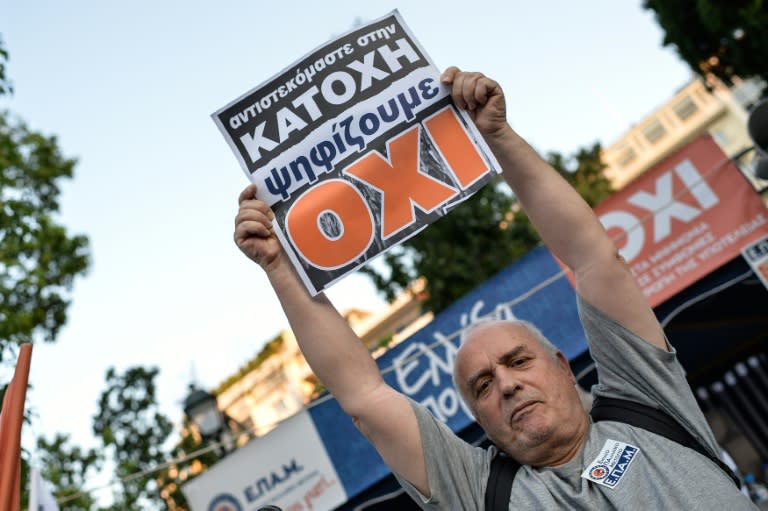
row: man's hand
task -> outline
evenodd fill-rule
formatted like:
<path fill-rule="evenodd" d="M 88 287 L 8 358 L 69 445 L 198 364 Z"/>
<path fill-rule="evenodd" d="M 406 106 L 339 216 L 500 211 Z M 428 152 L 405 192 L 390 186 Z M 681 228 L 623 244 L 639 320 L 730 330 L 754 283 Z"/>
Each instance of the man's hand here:
<path fill-rule="evenodd" d="M 498 83 L 479 72 L 464 72 L 453 66 L 445 70 L 441 76 L 441 83 L 452 87 L 451 96 L 458 107 L 467 110 L 478 129 L 485 138 L 497 135 L 507 128 L 505 98 L 502 90 Z"/>
<path fill-rule="evenodd" d="M 235 220 L 234 240 L 239 248 L 244 254 L 257 263 L 266 271 L 277 266 L 283 257 L 283 250 L 272 229 L 273 212 L 266 203 L 256 198 L 256 186 L 251 184 L 240 193 L 239 200 L 239 210 Z"/>

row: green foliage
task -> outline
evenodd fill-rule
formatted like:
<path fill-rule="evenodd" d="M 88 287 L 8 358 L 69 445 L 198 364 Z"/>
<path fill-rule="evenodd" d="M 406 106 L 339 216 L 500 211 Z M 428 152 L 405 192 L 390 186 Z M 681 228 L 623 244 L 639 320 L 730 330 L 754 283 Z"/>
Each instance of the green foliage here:
<path fill-rule="evenodd" d="M 695 73 L 702 75 L 710 72 L 729 84 L 734 75 L 744 78 L 757 76 L 768 82 L 768 32 L 765 28 L 768 24 L 768 3 L 764 0 L 644 0 L 643 7 L 654 12 L 657 21 L 665 33 L 663 45 L 673 45 L 679 55 Z"/>
<path fill-rule="evenodd" d="M 220 460 L 219 456 L 213 451 L 209 451 L 203 454 L 176 464 L 160 472 L 157 476 L 157 482 L 164 499 L 173 502 L 177 509 L 188 509 L 189 506 L 181 490 L 181 486 L 188 482 L 214 464 Z M 190 454 L 206 447 L 196 436 L 191 433 L 191 427 L 189 422 L 185 420 L 182 430 L 180 443 L 171 451 L 170 457 L 175 459 L 184 458 Z"/>
<path fill-rule="evenodd" d="M 384 273 L 370 264 L 359 270 L 370 278 L 376 287 L 390 301 L 419 276 L 426 277 L 428 297 L 422 304 L 424 309 L 438 313 L 537 245 L 539 238 L 527 217 L 516 205 L 516 201 L 501 178 L 497 178 L 448 214 L 412 238 L 382 255 L 379 259 L 385 267 Z M 604 165 L 600 159 L 600 144 L 581 149 L 569 159 L 557 153 L 549 153 L 548 160 L 592 206 L 611 192 L 610 184 L 603 174 Z"/>
<path fill-rule="evenodd" d="M 69 236 L 65 228 L 56 223 L 53 216 L 59 209 L 59 181 L 72 177 L 75 161 L 62 155 L 55 139 L 30 130 L 24 123 L 5 112 L 0 112 L 0 362 L 10 367 L 16 361 L 19 344 L 36 340 L 53 341 L 66 321 L 67 295 L 71 288 L 74 277 L 84 273 L 88 264 L 88 239 L 83 235 Z M 86 471 L 94 465 L 93 452 L 84 453 L 78 448 L 69 448 L 67 437 L 59 435 L 53 441 L 39 440 L 38 451 L 44 466 L 44 476 L 55 481 L 59 495 L 69 495 L 80 491 Z M 0 36 L 0 96 L 11 94 L 14 90 L 5 72 L 9 55 Z M 28 501 L 28 455 L 22 454 L 22 503 Z M 78 509 L 88 509 L 91 500 L 86 496 L 75 503 Z M 25 410 L 24 422 L 29 423 L 29 411 Z M 5 392 L 4 386 L 0 391 L 0 404 Z"/>
<path fill-rule="evenodd" d="M 60 180 L 72 177 L 76 160 L 62 156 L 55 137 L 48 137 L 30 130 L 22 121 L 14 121 L 7 112 L 0 112 L 0 360 L 7 360 L 6 353 L 12 346 L 35 340 L 54 341 L 67 318 L 68 296 L 75 276 L 84 274 L 89 262 L 87 237 L 80 235 L 70 236 L 65 228 L 55 221 L 54 215 L 59 209 Z M 2 65 L 7 53 L 0 47 L 0 94 L 8 90 Z"/>
<path fill-rule="evenodd" d="M 377 346 L 379 348 L 384 348 L 388 347 L 393 340 L 394 336 L 392 335 L 388 335 L 383 337 L 378 341 Z"/>
<path fill-rule="evenodd" d="M 93 473 L 101 468 L 102 456 L 94 449 L 84 450 L 76 446 L 71 446 L 69 436 L 64 434 L 57 434 L 50 442 L 42 437 L 38 438 L 36 454 L 42 467 L 41 474 L 43 478 L 48 484 L 55 498 L 59 499 L 77 494 L 83 491 L 87 483 L 94 474 Z M 95 504 L 94 499 L 90 494 L 83 494 L 62 505 L 62 509 L 92 509 Z"/>
<path fill-rule="evenodd" d="M 160 497 L 153 475 L 135 478 L 130 476 L 155 467 L 167 459 L 167 453 L 163 446 L 173 428 L 172 422 L 159 411 L 154 381 L 158 368 L 130 367 L 121 376 L 111 367 L 106 372 L 107 387 L 100 396 L 97 414 L 93 418 L 93 431 L 101 441 L 105 451 L 109 452 L 115 465 L 115 477 L 123 480 L 121 489 L 115 493 L 115 502 L 110 509 L 149 509 L 159 507 Z"/>
<path fill-rule="evenodd" d="M 550 152 L 547 156 L 548 162 L 559 172 L 590 206 L 594 207 L 613 192 L 611 184 L 604 174 L 605 165 L 601 159 L 601 145 L 595 142 L 592 146 L 580 148 L 575 154 L 567 158 L 556 152 Z"/>
<path fill-rule="evenodd" d="M 0 36 L 0 96 L 6 94 L 11 94 L 13 90 L 11 83 L 7 80 L 6 75 L 5 64 L 8 60 L 9 56 L 7 51 L 4 46 L 2 39 Z"/>

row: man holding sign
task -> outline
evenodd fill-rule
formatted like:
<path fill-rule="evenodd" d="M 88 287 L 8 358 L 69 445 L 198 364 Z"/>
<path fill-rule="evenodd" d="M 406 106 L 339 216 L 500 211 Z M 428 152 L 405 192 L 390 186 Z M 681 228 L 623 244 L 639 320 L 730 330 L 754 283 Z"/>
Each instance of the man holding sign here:
<path fill-rule="evenodd" d="M 574 273 L 579 300 L 579 311 L 599 373 L 599 383 L 592 392 L 599 398 L 623 398 L 663 412 L 692 437 L 705 453 L 622 420 L 591 421 L 582 406 L 568 362 L 533 326 L 523 322 L 491 321 L 474 326 L 456 355 L 454 377 L 458 390 L 496 448 L 483 449 L 467 445 L 426 410 L 386 385 L 373 358 L 323 294 L 312 297 L 296 274 L 273 232 L 271 208 L 255 198 L 254 184 L 242 191 L 234 238 L 240 249 L 264 269 L 283 307 L 307 361 L 360 430 L 369 439 L 412 496 L 424 509 L 483 509 L 493 459 L 501 452 L 520 463 L 505 509 L 691 508 L 752 509 L 727 473 L 712 458 L 719 449 L 658 322 L 618 251 L 588 205 L 507 123 L 504 93 L 496 82 L 482 75 L 449 68 L 441 77 L 458 107 L 467 111 L 500 164 L 504 176 L 547 245 Z"/>

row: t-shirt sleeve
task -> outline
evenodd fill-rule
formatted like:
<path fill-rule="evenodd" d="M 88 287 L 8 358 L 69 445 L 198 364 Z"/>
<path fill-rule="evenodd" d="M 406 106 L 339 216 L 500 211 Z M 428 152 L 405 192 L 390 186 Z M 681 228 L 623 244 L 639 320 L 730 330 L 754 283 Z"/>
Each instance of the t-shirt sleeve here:
<path fill-rule="evenodd" d="M 598 384 L 591 390 L 595 396 L 615 397 L 634 401 L 661 409 L 673 417 L 715 455 L 721 451 L 686 379 L 684 370 L 677 359 L 676 352 L 672 346 L 668 351 L 659 348 L 630 331 L 579 296 L 578 301 L 579 313 L 598 375 Z"/>
<path fill-rule="evenodd" d="M 428 499 L 414 487 L 397 474 L 395 476 L 406 491 L 423 509 L 435 510 L 440 509 L 482 509 L 487 479 L 489 474 L 490 460 L 495 452 L 472 446 L 457 436 L 444 424 L 438 420 L 423 406 L 411 400 L 418 423 L 421 436 L 431 495 Z"/>

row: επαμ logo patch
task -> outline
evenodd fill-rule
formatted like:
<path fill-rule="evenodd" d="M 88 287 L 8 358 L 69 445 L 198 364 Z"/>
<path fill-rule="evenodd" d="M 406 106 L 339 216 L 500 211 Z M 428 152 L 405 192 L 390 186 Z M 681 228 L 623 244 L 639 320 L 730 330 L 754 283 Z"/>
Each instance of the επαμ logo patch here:
<path fill-rule="evenodd" d="M 611 488 L 615 488 L 626 473 L 634 459 L 640 451 L 638 447 L 622 442 L 610 439 L 606 441 L 599 454 L 587 467 L 580 477 L 598 484 Z"/>

